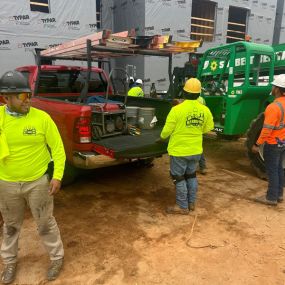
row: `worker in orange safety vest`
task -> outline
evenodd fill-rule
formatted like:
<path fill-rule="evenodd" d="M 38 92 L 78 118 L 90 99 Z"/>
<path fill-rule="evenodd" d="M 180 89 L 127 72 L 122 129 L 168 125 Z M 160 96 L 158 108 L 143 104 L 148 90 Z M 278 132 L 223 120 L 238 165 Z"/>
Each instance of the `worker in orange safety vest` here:
<path fill-rule="evenodd" d="M 283 189 L 284 179 L 283 160 L 285 152 L 285 115 L 284 117 L 285 109 L 285 73 L 276 77 L 272 84 L 272 92 L 271 92 L 275 99 L 272 103 L 268 105 L 264 113 L 265 117 L 263 127 L 260 135 L 255 145 L 253 145 L 252 150 L 256 154 L 259 150 L 259 146 L 264 144 L 263 153 L 266 171 L 268 178 L 268 189 L 266 195 L 256 198 L 255 201 L 267 205 L 276 206 L 278 202 L 283 202 Z"/>

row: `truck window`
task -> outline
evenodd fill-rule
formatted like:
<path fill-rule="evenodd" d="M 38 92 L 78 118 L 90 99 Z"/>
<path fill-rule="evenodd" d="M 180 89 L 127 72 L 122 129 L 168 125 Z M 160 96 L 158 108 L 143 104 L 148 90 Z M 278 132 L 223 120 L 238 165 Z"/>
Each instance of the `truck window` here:
<path fill-rule="evenodd" d="M 269 83 L 268 76 L 261 76 L 263 69 L 264 69 L 268 66 L 265 65 L 271 61 L 271 59 L 268 55 L 256 54 L 252 54 L 250 58 L 250 67 L 249 80 L 249 84 L 252 86 L 267 86 Z"/>
<path fill-rule="evenodd" d="M 99 73 L 93 72 L 92 71 L 89 83 L 89 87 L 88 92 L 93 93 L 102 92 L 106 92 L 107 85 L 107 81 L 103 73 Z M 76 84 L 78 84 L 79 81 L 81 84 L 83 80 L 83 84 L 86 79 L 87 75 L 87 72 L 85 71 L 81 71 L 75 83 Z"/>
<path fill-rule="evenodd" d="M 234 59 L 234 65 L 233 72 L 234 76 L 233 81 L 233 86 L 236 87 L 242 86 L 245 82 L 246 74 L 246 67 L 248 64 L 246 55 L 246 51 L 244 47 L 242 46 L 237 46 L 235 50 L 235 53 L 236 55 Z"/>
<path fill-rule="evenodd" d="M 57 71 L 51 70 L 53 71 L 41 71 L 39 85 L 39 93 L 58 93 L 56 94 L 65 93 L 80 93 L 85 84 L 87 73 L 86 71 L 72 70 L 63 70 L 65 71 L 55 70 Z M 89 88 L 88 92 L 92 93 L 96 93 L 105 92 L 107 83 L 106 84 L 106 79 L 103 73 L 91 72 L 91 77 L 89 83 Z"/>

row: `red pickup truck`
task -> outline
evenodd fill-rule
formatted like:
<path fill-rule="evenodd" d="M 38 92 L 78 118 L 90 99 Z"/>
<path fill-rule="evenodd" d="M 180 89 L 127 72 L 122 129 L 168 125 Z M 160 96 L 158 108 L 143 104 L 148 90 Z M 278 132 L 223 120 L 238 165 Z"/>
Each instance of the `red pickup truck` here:
<path fill-rule="evenodd" d="M 113 88 L 108 85 L 108 77 L 103 69 L 92 67 L 89 78 L 87 97 L 82 99 L 80 95 L 86 81 L 87 68 L 83 67 L 56 65 L 43 65 L 39 66 L 24 66 L 16 69 L 26 76 L 34 93 L 32 99 L 32 106 L 46 111 L 54 120 L 62 137 L 67 157 L 66 171 L 63 179 L 66 184 L 72 182 L 78 173 L 78 169 L 93 169 L 138 160 L 145 162 L 160 156 L 166 152 L 166 145 L 154 143 L 158 137 L 166 117 L 171 107 L 170 101 L 160 99 L 116 96 L 112 96 Z M 155 114 L 158 120 L 157 125 L 153 128 L 142 130 L 140 134 L 135 135 L 128 132 L 128 120 L 126 106 L 155 107 Z M 105 100 L 104 96 L 109 87 L 108 93 L 112 100 Z"/>
<path fill-rule="evenodd" d="M 67 156 L 66 168 L 63 179 L 67 183 L 71 182 L 78 173 L 78 169 L 90 169 L 134 161 L 149 162 L 154 158 L 166 153 L 166 144 L 159 144 L 155 142 L 159 136 L 168 113 L 172 105 L 173 84 L 172 67 L 172 53 L 193 53 L 202 43 L 201 41 L 183 42 L 173 42 L 171 36 L 158 35 L 152 36 L 135 36 L 133 31 L 125 31 L 113 34 L 110 30 L 104 30 L 97 33 L 79 38 L 45 50 L 37 51 L 37 65 L 20 67 L 16 69 L 23 73 L 29 81 L 33 94 L 31 105 L 47 112 L 54 119 L 62 138 Z M 122 84 L 125 88 L 128 81 L 128 76 L 124 68 L 122 76 L 114 76 L 113 71 L 120 73 L 119 68 L 111 69 L 111 60 L 122 56 L 157 56 L 168 59 L 168 72 L 170 84 L 169 91 L 165 99 L 127 96 L 127 90 L 122 90 Z M 51 65 L 59 60 L 65 60 L 85 62 L 87 67 L 57 65 Z M 110 72 L 109 77 L 101 67 L 106 63 Z M 151 125 L 154 117 L 158 120 L 155 126 Z M 100 68 L 92 67 L 93 62 L 97 62 Z M 137 130 L 136 121 L 137 116 L 140 123 Z M 140 115 L 134 115 L 136 109 Z"/>

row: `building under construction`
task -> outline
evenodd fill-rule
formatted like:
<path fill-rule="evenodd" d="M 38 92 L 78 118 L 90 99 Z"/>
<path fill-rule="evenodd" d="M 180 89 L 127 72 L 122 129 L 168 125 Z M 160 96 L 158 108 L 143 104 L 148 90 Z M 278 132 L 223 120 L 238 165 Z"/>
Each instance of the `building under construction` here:
<path fill-rule="evenodd" d="M 197 0 L 81 0 L 74 1 L 68 0 L 57 1 L 53 0 L 19 0 L 15 1 L 0 0 L 0 58 L 2 70 L 14 68 L 20 65 L 35 64 L 35 49 L 45 48 L 104 29 L 110 29 L 115 32 L 134 29 L 137 35 L 153 35 L 157 34 L 172 35 L 174 40 L 182 41 L 191 39 L 195 40 L 200 39 L 204 40 L 203 47 L 198 52 L 202 52 L 211 47 L 235 41 L 248 39 L 247 34 L 256 43 L 272 44 L 285 42 L 285 31 L 284 0 L 219 0 L 215 1 Z M 152 82 L 158 90 L 167 90 L 169 84 L 167 70 L 167 60 L 145 56 L 140 57 L 117 60 L 117 64 L 126 69 L 130 75 L 144 80 L 144 88 L 147 94 Z M 188 55 L 174 55 L 173 66 L 183 66 L 188 59 Z"/>
<path fill-rule="evenodd" d="M 250 40 L 257 43 L 262 43 L 271 45 L 277 43 L 285 42 L 285 20 L 283 16 L 284 8 L 284 0 L 218 0 L 214 1 L 196 0 L 106 0 L 101 1 L 102 25 L 103 28 L 111 28 L 114 32 L 134 28 L 139 35 L 170 34 L 177 40 L 182 41 L 190 38 L 194 40 L 203 39 L 203 47 L 199 49 L 199 53 L 211 47 L 241 40 Z M 145 90 L 149 88 L 152 82 L 154 82 L 158 90 L 167 90 L 168 82 L 166 60 L 143 57 L 122 63 L 131 75 L 144 78 L 145 84 Z M 188 59 L 188 56 L 178 55 L 174 57 L 173 66 L 183 66 Z"/>

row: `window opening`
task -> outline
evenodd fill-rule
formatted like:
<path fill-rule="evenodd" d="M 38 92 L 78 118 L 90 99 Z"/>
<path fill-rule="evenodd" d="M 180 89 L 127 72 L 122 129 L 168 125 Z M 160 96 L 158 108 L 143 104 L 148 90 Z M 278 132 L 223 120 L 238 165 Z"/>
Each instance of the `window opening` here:
<path fill-rule="evenodd" d="M 230 6 L 229 9 L 228 25 L 227 34 L 226 38 L 227 38 L 226 42 L 228 43 L 232 43 L 238 41 L 244 41 L 246 36 L 247 24 L 248 10 L 247 10 L 243 8 L 234 7 Z"/>
<path fill-rule="evenodd" d="M 101 27 L 101 21 L 102 9 L 101 0 L 96 0 L 96 25 L 99 30 Z"/>
<path fill-rule="evenodd" d="M 30 0 L 30 7 L 31 11 L 38 12 L 46 13 L 50 13 L 50 7 L 49 0 Z"/>
<path fill-rule="evenodd" d="M 201 39 L 205 41 L 210 42 L 214 40 L 215 26 L 216 7 L 216 3 L 208 1 L 200 0 L 193 0 L 192 4 L 191 23 L 191 31 L 190 38 L 194 40 L 199 40 Z"/>

